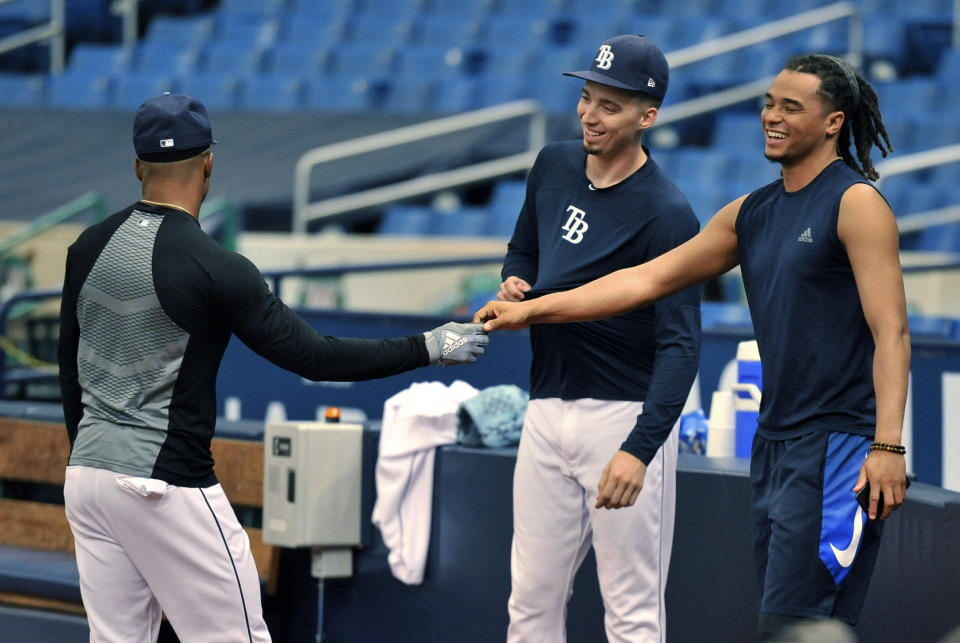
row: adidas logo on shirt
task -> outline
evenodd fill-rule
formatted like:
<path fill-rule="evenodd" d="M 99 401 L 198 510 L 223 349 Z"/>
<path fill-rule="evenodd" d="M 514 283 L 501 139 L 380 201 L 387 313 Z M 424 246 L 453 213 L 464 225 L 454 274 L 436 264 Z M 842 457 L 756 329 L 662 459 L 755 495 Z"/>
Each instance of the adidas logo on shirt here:
<path fill-rule="evenodd" d="M 442 355 L 445 356 L 456 350 L 467 342 L 467 338 L 449 331 L 444 334 L 444 345 L 442 351 Z"/>
<path fill-rule="evenodd" d="M 798 242 L 809 243 L 813 244 L 813 238 L 811 233 L 811 229 L 808 227 L 797 239 Z"/>

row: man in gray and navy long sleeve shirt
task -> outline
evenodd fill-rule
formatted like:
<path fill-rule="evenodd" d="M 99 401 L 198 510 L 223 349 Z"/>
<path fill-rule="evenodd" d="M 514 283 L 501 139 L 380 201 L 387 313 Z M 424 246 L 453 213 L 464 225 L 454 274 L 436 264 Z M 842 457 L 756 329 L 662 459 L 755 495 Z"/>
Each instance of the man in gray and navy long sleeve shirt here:
<path fill-rule="evenodd" d="M 514 532 L 508 641 L 564 641 L 565 607 L 576 570 L 592 544 L 606 611 L 606 631 L 609 641 L 662 641 L 665 637 L 663 597 L 673 535 L 677 439 L 674 429 L 698 369 L 700 340 L 700 290 L 695 287 L 649 306 L 607 320 L 531 326 L 531 400 L 526 414 L 514 478 Z M 528 178 L 526 196 L 504 262 L 499 299 L 517 301 L 577 287 L 610 272 L 651 260 L 693 237 L 700 226 L 687 201 L 641 144 L 642 133 L 653 124 L 666 86 L 666 62 L 654 44 L 641 36 L 620 36 L 602 45 L 590 72 L 571 73 L 586 80 L 578 107 L 584 139 L 552 144 L 542 150 Z"/>

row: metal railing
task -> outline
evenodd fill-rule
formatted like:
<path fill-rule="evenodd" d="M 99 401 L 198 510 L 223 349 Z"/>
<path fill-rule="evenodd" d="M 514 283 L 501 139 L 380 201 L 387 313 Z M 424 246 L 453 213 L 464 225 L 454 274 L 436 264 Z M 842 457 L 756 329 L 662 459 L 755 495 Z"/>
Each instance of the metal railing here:
<path fill-rule="evenodd" d="M 50 49 L 50 71 L 54 73 L 61 73 L 65 64 L 65 0 L 50 0 L 50 17 L 49 21 L 6 36 L 0 39 L 0 54 L 37 42 L 48 41 Z M 0 5 L 10 2 L 12 0 L 0 0 Z"/>
<path fill-rule="evenodd" d="M 114 0 L 110 8 L 112 14 L 121 16 L 122 24 L 122 43 L 123 47 L 126 51 L 130 51 L 135 46 L 138 39 L 139 7 L 139 0 Z"/>
<path fill-rule="evenodd" d="M 21 244 L 41 234 L 54 226 L 65 222 L 88 211 L 93 211 L 96 220 L 102 220 L 107 214 L 105 200 L 98 192 L 89 192 L 37 218 L 24 228 L 0 240 L 0 258 Z"/>
<path fill-rule="evenodd" d="M 908 155 L 895 159 L 881 161 L 875 166 L 879 176 L 876 186 L 882 191 L 883 182 L 892 176 L 918 171 L 948 163 L 960 162 L 960 143 Z M 960 222 L 960 204 L 938 209 L 896 217 L 900 233 L 915 232 L 931 226 Z"/>
<path fill-rule="evenodd" d="M 469 184 L 504 174 L 528 169 L 532 164 L 538 151 L 545 144 L 546 120 L 535 100 L 516 101 L 316 148 L 303 154 L 296 164 L 294 183 L 293 232 L 304 233 L 309 222 L 341 213 L 362 209 L 451 187 Z M 530 117 L 528 151 L 475 165 L 424 176 L 343 196 L 330 198 L 313 203 L 309 203 L 311 171 L 318 165 L 363 154 L 522 117 Z"/>
<path fill-rule="evenodd" d="M 59 298 L 62 290 L 29 291 L 15 294 L 0 304 L 0 399 L 4 398 L 7 385 L 10 379 L 7 366 L 8 357 L 12 357 L 24 366 L 25 375 L 24 379 L 47 379 L 56 376 L 56 365 L 50 364 L 42 364 L 31 355 L 24 353 L 7 338 L 9 320 L 15 310 L 23 304 Z"/>

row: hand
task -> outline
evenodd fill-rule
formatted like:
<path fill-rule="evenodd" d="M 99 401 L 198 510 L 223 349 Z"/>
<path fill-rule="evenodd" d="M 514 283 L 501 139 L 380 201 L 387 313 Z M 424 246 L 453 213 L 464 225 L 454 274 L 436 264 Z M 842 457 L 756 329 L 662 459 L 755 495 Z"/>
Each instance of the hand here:
<path fill-rule="evenodd" d="M 906 482 L 905 461 L 902 455 L 879 450 L 869 452 L 861 469 L 857 483 L 853 489 L 854 493 L 859 492 L 870 480 L 870 498 L 868 516 L 872 520 L 877 518 L 876 510 L 881 492 L 884 499 L 883 513 L 878 517 L 883 520 L 902 504 L 906 496 Z"/>
<path fill-rule="evenodd" d="M 613 509 L 628 507 L 633 505 L 642 489 L 647 466 L 632 454 L 618 450 L 604 469 L 598 485 L 598 495 L 595 507 Z"/>
<path fill-rule="evenodd" d="M 501 283 L 499 291 L 496 298 L 501 301 L 506 301 L 513 302 L 522 301 L 525 297 L 525 293 L 530 290 L 531 286 L 524 280 L 515 276 L 510 276 Z"/>
<path fill-rule="evenodd" d="M 483 330 L 488 332 L 497 329 L 522 329 L 528 325 L 526 309 L 529 303 L 523 302 L 490 301 L 475 313 L 473 319 L 474 323 L 483 323 Z"/>
<path fill-rule="evenodd" d="M 433 330 L 424 333 L 426 346 L 430 360 L 429 364 L 438 364 L 446 366 L 477 361 L 478 357 L 483 354 L 485 345 L 489 344 L 489 338 L 479 323 L 468 324 L 449 322 Z"/>

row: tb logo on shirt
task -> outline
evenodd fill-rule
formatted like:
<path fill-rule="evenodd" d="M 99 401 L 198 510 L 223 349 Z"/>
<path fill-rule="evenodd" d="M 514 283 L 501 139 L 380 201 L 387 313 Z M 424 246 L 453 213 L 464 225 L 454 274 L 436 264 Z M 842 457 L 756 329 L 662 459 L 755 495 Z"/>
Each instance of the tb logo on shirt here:
<path fill-rule="evenodd" d="M 589 226 L 584 219 L 586 212 L 571 205 L 566 210 L 569 214 L 566 222 L 561 228 L 567 232 L 562 238 L 573 244 L 579 244 L 582 240 L 585 232 L 588 230 Z"/>

